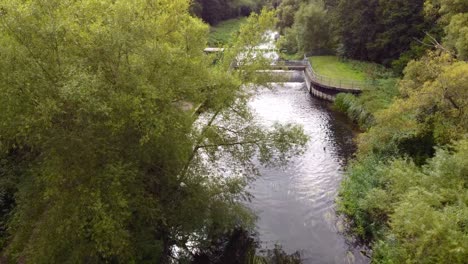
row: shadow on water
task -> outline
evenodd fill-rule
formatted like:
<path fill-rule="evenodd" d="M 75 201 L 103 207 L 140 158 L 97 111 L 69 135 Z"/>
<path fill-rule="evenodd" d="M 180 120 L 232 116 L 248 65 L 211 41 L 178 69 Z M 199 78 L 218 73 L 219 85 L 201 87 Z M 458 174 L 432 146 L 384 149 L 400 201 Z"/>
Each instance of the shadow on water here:
<path fill-rule="evenodd" d="M 273 249 L 263 250 L 261 252 L 257 252 L 259 244 L 255 234 L 250 233 L 246 230 L 238 229 L 220 239 L 208 249 L 195 255 L 192 264 L 204 264 L 208 263 L 217 264 L 284 264 L 301 264 L 301 258 L 299 252 L 288 254 L 284 252 L 280 245 L 276 245 Z"/>

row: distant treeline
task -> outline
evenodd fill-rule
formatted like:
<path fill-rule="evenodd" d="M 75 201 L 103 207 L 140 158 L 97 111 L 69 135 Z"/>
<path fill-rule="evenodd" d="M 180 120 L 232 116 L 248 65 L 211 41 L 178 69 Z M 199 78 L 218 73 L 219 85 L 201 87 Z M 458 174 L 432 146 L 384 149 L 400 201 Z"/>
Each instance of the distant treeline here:
<path fill-rule="evenodd" d="M 311 1 L 305 0 L 283 0 L 278 8 L 279 20 L 278 26 L 285 36 L 281 46 L 292 54 L 296 52 L 310 54 L 327 52 L 354 59 L 370 61 L 395 67 L 396 71 L 401 72 L 406 64 L 412 59 L 420 57 L 426 48 L 426 43 L 433 38 L 439 40 L 443 32 L 437 21 L 440 16 L 438 12 L 430 12 L 424 0 L 315 0 Z"/>
<path fill-rule="evenodd" d="M 253 11 L 257 10 L 267 2 L 267 0 L 193 0 L 191 9 L 192 13 L 201 18 L 206 22 L 212 25 L 219 23 L 221 21 L 226 20 L 232 18 L 243 16 L 247 16 Z"/>

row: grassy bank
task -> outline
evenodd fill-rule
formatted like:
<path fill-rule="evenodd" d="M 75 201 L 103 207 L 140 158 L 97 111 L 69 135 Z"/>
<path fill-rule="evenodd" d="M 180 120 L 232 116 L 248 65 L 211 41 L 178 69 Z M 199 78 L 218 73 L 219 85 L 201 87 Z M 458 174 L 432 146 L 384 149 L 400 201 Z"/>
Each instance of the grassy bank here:
<path fill-rule="evenodd" d="M 212 46 L 221 46 L 225 44 L 228 44 L 232 39 L 234 33 L 239 30 L 241 25 L 245 22 L 247 18 L 245 17 L 240 17 L 242 18 L 237 18 L 228 20 L 221 22 L 215 26 L 211 27 L 210 31 L 209 40 L 209 45 Z"/>
<path fill-rule="evenodd" d="M 317 73 L 331 78 L 342 79 L 347 79 L 351 80 L 362 81 L 366 80 L 367 76 L 362 67 L 357 67 L 357 63 L 353 61 L 348 60 L 346 61 L 342 60 L 335 56 L 314 56 L 309 58 L 310 61 L 314 69 Z"/>
<path fill-rule="evenodd" d="M 339 94 L 336 98 L 334 106 L 336 109 L 345 113 L 363 129 L 369 128 L 374 122 L 374 113 L 389 106 L 394 97 L 398 95 L 397 80 L 391 71 L 380 65 L 374 63 L 352 60 L 345 60 L 341 59 L 336 56 L 314 56 L 309 58 L 314 69 L 318 74 L 338 80 L 366 81 L 371 84 L 368 85 L 360 96 L 355 96 L 351 94 Z"/>
<path fill-rule="evenodd" d="M 398 79 L 394 78 L 389 78 L 385 79 L 378 79 L 373 82 L 373 89 L 364 90 L 360 96 L 356 96 L 351 94 L 343 93 L 337 95 L 334 105 L 334 108 L 347 114 L 349 118 L 360 126 L 364 130 L 370 128 L 374 123 L 374 114 L 383 109 L 387 108 L 398 94 L 398 89 L 397 85 Z"/>

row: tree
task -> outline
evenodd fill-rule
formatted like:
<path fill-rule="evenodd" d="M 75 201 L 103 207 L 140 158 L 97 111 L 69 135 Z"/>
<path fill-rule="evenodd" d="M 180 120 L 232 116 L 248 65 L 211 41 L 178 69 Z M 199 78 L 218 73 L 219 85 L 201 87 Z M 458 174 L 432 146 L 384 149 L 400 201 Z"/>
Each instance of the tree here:
<path fill-rule="evenodd" d="M 283 34 L 285 29 L 288 28 L 292 27 L 294 23 L 294 17 L 299 7 L 299 1 L 295 0 L 283 0 L 277 9 L 278 17 L 278 21 L 277 26 L 281 34 L 282 33 Z"/>
<path fill-rule="evenodd" d="M 377 23 L 378 28 L 376 33 L 375 40 L 367 44 L 368 51 L 370 60 L 382 63 L 389 66 L 392 61 L 399 58 L 402 53 L 409 50 L 411 44 L 415 42 L 415 38 L 420 38 L 424 36 L 424 31 L 428 28 L 425 22 L 423 10 L 424 0 L 410 1 L 397 0 L 397 1 L 380 0 L 379 5 L 376 11 Z"/>
<path fill-rule="evenodd" d="M 331 21 L 323 1 L 317 1 L 305 4 L 301 4 L 294 16 L 294 23 L 291 28 L 286 28 L 283 40 L 280 41 L 280 46 L 292 53 L 299 51 L 304 54 L 319 53 L 317 54 L 332 52 L 334 44 L 333 41 L 333 33 Z"/>
<path fill-rule="evenodd" d="M 377 21 L 376 12 L 378 1 L 376 0 L 366 1 L 360 0 L 356 1 L 348 0 L 341 0 L 338 5 L 337 10 L 337 19 L 340 26 L 341 24 L 340 33 L 340 39 L 343 45 L 344 55 L 347 57 L 360 60 L 368 60 L 367 44 L 371 42 L 375 39 L 375 35 L 377 31 Z"/>
<path fill-rule="evenodd" d="M 450 21 L 450 24 L 446 27 L 446 31 L 447 35 L 445 40 L 448 47 L 455 51 L 458 55 L 459 59 L 468 60 L 468 9 L 467 12 L 462 14 L 458 14 L 453 16 Z"/>
<path fill-rule="evenodd" d="M 468 28 L 467 24 L 468 20 L 468 4 L 466 1 L 452 0 L 433 0 L 431 1 L 427 0 L 426 3 L 427 9 L 440 14 L 439 24 L 440 24 L 444 27 L 446 35 L 443 43 L 456 54 L 459 59 L 466 60 L 468 59 Z"/>
<path fill-rule="evenodd" d="M 383 64 L 389 66 L 403 54 L 406 56 L 401 61 L 397 62 L 399 67 L 397 71 L 401 72 L 407 62 L 412 59 L 416 59 L 423 55 L 427 47 L 419 43 L 418 39 L 424 37 L 424 32 L 428 32 L 434 28 L 434 20 L 432 16 L 425 17 L 424 12 L 424 0 L 410 1 L 398 1 L 382 0 L 363 1 L 341 0 L 336 9 L 336 15 L 340 30 L 340 37 L 343 47 L 345 56 L 351 58 L 361 60 L 367 60 Z"/>
<path fill-rule="evenodd" d="M 298 41 L 298 49 L 305 53 L 321 53 L 328 50 L 333 50 L 332 34 L 333 34 L 330 20 L 323 1 L 317 1 L 306 5 L 302 5 L 295 16 L 295 22 L 294 26 L 297 34 L 296 37 Z"/>
<path fill-rule="evenodd" d="M 405 154 L 411 156 L 420 164 L 433 155 L 433 146 L 447 144 L 454 140 L 459 140 L 468 129 L 467 102 L 467 86 L 468 66 L 466 62 L 456 60 L 448 53 L 431 52 L 419 60 L 410 62 L 404 72 L 404 76 L 399 85 L 401 97 L 395 99 L 389 107 L 376 114 L 377 124 L 360 137 L 360 151 L 364 153 L 383 152 L 395 155 Z"/>
<path fill-rule="evenodd" d="M 254 156 L 263 162 L 285 161 L 288 156 L 300 152 L 306 140 L 299 126 L 278 126 L 273 130 L 266 130 L 255 123 L 246 105 L 253 90 L 241 84 L 261 82 L 261 77 L 253 73 L 267 62 L 247 57 L 235 72 L 229 67 L 240 51 L 250 55 L 265 30 L 274 24 L 273 14 L 269 12 L 252 16 L 241 30 L 236 46 L 231 47 L 216 66 L 203 52 L 207 41 L 207 26 L 189 14 L 189 0 L 124 1 L 104 0 L 66 0 L 32 1 L 1 1 L 0 25 L 0 179 L 12 178 L 7 189 L 1 180 L 2 189 L 12 193 L 14 209 L 1 217 L 8 220 L 3 254 L 12 262 L 23 261 L 37 263 L 113 262 L 166 263 L 172 258 L 175 245 L 181 249 L 179 257 L 190 256 L 187 241 L 195 248 L 202 249 L 212 239 L 237 226 L 250 227 L 253 215 L 239 203 L 246 194 L 243 189 L 249 177 L 255 176 Z M 211 165 L 221 158 L 230 158 L 232 177 L 225 177 Z"/>
<path fill-rule="evenodd" d="M 247 16 L 253 11 L 259 10 L 262 5 L 264 4 L 265 0 L 195 0 L 192 4 L 192 9 L 193 13 L 200 17 L 206 22 L 212 25 L 219 23 L 220 21 L 241 16 Z"/>

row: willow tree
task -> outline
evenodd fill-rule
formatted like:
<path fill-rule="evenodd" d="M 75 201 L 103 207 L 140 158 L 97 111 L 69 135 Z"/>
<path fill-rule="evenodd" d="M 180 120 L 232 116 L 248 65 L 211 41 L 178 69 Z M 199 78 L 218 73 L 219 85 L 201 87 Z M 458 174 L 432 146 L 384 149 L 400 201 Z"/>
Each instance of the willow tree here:
<path fill-rule="evenodd" d="M 202 249 L 213 238 L 237 226 L 250 227 L 254 216 L 239 203 L 246 194 L 243 189 L 248 178 L 255 175 L 254 159 L 263 162 L 282 162 L 290 155 L 299 152 L 306 139 L 298 127 L 277 125 L 271 131 L 262 128 L 254 122 L 246 104 L 253 90 L 242 84 L 261 82 L 261 77 L 251 73 L 267 62 L 245 57 L 235 72 L 230 65 L 239 51 L 249 54 L 258 41 L 262 41 L 262 32 L 274 24 L 273 13 L 267 12 L 252 16 L 237 38 L 237 46 L 232 46 L 213 66 L 213 58 L 202 53 L 207 41 L 208 27 L 188 13 L 189 0 L 32 0 L 1 0 L 0 6 L 0 168 L 2 205 L 8 212 L 2 212 L 2 237 L 3 255 L 12 262 L 23 261 L 30 263 L 169 262 L 177 245 L 180 250 L 178 256 L 190 255 L 194 248 Z M 228 160 L 224 166 L 231 168 L 228 178 L 213 165 L 222 157 Z"/>

